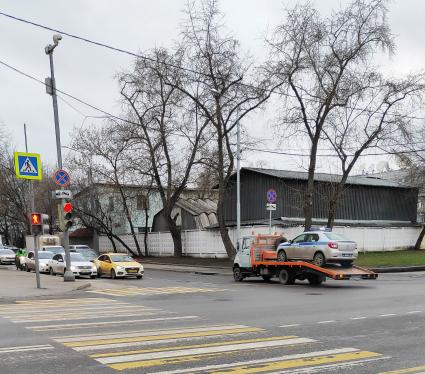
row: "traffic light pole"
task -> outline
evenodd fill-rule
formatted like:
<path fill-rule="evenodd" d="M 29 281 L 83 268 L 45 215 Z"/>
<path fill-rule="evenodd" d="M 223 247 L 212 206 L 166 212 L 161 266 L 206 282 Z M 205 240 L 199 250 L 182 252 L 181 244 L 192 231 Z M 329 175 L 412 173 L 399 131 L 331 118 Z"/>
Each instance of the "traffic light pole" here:
<path fill-rule="evenodd" d="M 55 44 L 46 46 L 45 51 L 49 57 L 50 65 L 51 76 L 50 80 L 51 84 L 51 93 L 53 104 L 55 126 L 56 142 L 57 152 L 58 168 L 61 169 L 63 168 L 62 160 L 61 147 L 60 133 L 59 120 L 55 80 L 54 73 L 53 52 L 59 41 L 62 37 L 59 35 L 54 35 L 53 39 Z M 71 281 L 75 281 L 75 276 L 71 270 L 71 266 L 69 246 L 69 232 L 66 228 L 63 233 L 63 243 L 65 251 L 65 259 L 66 269 L 64 273 L 64 281 L 67 282 Z M 62 210 L 65 203 L 65 199 L 61 199 L 61 204 Z"/>
<path fill-rule="evenodd" d="M 37 288 L 41 288 L 40 276 L 39 267 L 39 259 L 38 252 L 39 252 L 37 236 L 38 236 L 35 232 L 34 237 L 34 254 L 35 266 L 36 280 Z"/>

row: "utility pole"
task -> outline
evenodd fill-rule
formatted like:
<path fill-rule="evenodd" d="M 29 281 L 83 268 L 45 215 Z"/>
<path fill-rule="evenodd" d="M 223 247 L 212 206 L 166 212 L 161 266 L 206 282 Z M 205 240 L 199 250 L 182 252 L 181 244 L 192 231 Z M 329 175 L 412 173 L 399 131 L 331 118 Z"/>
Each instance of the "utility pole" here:
<path fill-rule="evenodd" d="M 240 123 L 238 120 L 237 125 L 237 250 L 239 249 L 241 237 L 241 217 L 240 196 L 240 161 L 241 157 L 240 144 Z"/>
<path fill-rule="evenodd" d="M 35 206 L 33 188 L 33 181 L 31 180 L 29 180 L 29 191 L 31 206 L 31 212 L 34 212 L 35 210 Z M 24 122 L 24 129 L 25 145 L 26 151 L 28 154 L 28 147 L 27 136 L 26 125 Z"/>
<path fill-rule="evenodd" d="M 46 87 L 47 93 L 52 96 L 54 116 L 56 140 L 58 169 L 63 169 L 61 149 L 60 131 L 57 99 L 56 90 L 56 86 L 54 74 L 53 53 L 54 49 L 57 47 L 59 42 L 63 37 L 59 34 L 55 34 L 53 37 L 53 44 L 54 45 L 50 44 L 45 47 L 45 53 L 49 56 L 50 64 L 51 77 L 46 79 Z M 75 276 L 71 270 L 71 266 L 69 246 L 69 233 L 68 228 L 65 228 L 63 235 L 63 242 L 65 250 L 65 257 L 66 269 L 64 275 L 64 281 L 75 281 Z M 61 204 L 62 210 L 65 203 L 65 199 L 61 199 Z"/>

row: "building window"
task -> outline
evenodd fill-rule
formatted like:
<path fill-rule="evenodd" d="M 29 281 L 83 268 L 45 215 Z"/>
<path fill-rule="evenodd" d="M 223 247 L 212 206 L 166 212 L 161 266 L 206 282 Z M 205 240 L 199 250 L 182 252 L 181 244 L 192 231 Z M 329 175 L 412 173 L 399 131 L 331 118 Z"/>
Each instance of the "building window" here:
<path fill-rule="evenodd" d="M 108 203 L 109 212 L 110 210 L 111 212 L 114 211 L 114 198 L 113 196 L 109 196 Z"/>
<path fill-rule="evenodd" d="M 146 196 L 144 195 L 137 195 L 137 210 L 143 210 L 148 209 L 148 200 Z"/>

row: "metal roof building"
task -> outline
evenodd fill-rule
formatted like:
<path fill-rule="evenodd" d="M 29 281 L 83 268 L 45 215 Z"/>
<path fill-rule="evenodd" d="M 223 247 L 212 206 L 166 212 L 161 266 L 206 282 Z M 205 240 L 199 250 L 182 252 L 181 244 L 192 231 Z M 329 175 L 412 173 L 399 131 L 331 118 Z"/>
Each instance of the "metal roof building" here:
<path fill-rule="evenodd" d="M 354 176 L 348 178 L 343 194 L 338 206 L 335 224 L 358 225 L 410 225 L 416 223 L 418 192 L 417 188 L 390 180 L 365 176 Z M 303 209 L 304 196 L 307 184 L 308 173 L 269 169 L 247 168 L 241 168 L 241 224 L 263 224 L 268 222 L 268 211 L 266 211 L 266 193 L 271 187 L 277 191 L 276 211 L 271 212 L 274 223 L 302 223 L 304 218 Z M 320 173 L 315 173 L 315 188 L 313 210 L 313 222 L 319 224 L 326 223 L 328 209 L 329 197 L 335 188 L 335 183 L 341 179 L 339 175 Z M 225 197 L 225 219 L 230 226 L 236 223 L 236 173 L 231 178 Z"/>

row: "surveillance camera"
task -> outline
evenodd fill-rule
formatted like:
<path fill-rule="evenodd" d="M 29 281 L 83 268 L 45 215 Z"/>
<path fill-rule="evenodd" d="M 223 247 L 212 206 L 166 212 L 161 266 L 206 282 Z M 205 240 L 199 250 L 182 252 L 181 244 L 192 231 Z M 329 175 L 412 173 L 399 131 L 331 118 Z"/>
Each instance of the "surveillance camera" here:
<path fill-rule="evenodd" d="M 53 37 L 53 41 L 55 45 L 58 45 L 58 42 L 62 39 L 62 35 L 59 34 L 55 34 Z"/>

